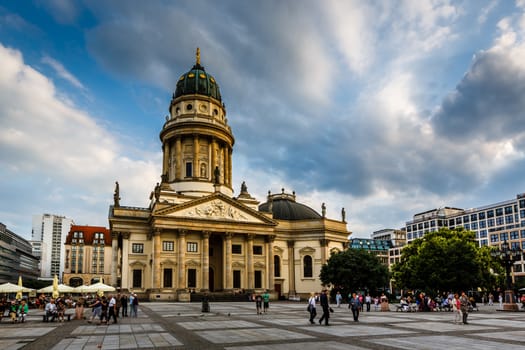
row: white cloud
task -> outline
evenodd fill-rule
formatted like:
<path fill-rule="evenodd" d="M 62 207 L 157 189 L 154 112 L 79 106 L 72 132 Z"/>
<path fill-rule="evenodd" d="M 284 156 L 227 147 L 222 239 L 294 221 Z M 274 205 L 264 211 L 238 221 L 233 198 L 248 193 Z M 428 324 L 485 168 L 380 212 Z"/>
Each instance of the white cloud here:
<path fill-rule="evenodd" d="M 72 85 L 77 88 L 81 90 L 85 90 L 85 86 L 58 61 L 46 55 L 42 58 L 42 62 L 48 65 L 53 68 L 58 75 L 63 79 L 67 81 Z"/>
<path fill-rule="evenodd" d="M 497 0 L 493 0 L 486 6 L 481 9 L 481 12 L 479 16 L 478 17 L 478 23 L 481 24 L 485 23 L 487 19 L 487 18 L 498 4 L 500 2 Z"/>
<path fill-rule="evenodd" d="M 332 0 L 326 3 L 323 10 L 326 12 L 326 18 L 329 18 L 328 29 L 332 32 L 333 40 L 337 47 L 342 53 L 346 64 L 349 70 L 360 75 L 365 74 L 369 67 L 373 66 L 375 59 L 375 46 L 377 42 L 374 19 L 375 15 L 371 8 L 365 2 L 353 1 L 344 2 Z"/>
<path fill-rule="evenodd" d="M 38 0 L 39 4 L 47 8 L 51 14 L 58 23 L 66 24 L 70 24 L 74 23 L 78 16 L 80 10 L 78 7 L 78 2 L 67 0 Z"/>
<path fill-rule="evenodd" d="M 11 201 L 3 201 L 0 212 L 5 211 L 7 207 L 15 207 L 23 215 L 28 216 L 55 208 L 55 212 L 72 217 L 86 223 L 107 225 L 107 210 L 110 203 L 114 180 L 119 179 L 122 185 L 123 202 L 135 205 L 146 204 L 149 192 L 159 178 L 160 155 L 140 152 L 146 161 L 136 161 L 126 157 L 125 152 L 133 145 L 122 145 L 112 134 L 100 127 L 92 116 L 60 98 L 52 81 L 25 63 L 19 51 L 7 48 L 0 44 L 0 124 L 0 164 L 4 170 L 0 176 L 3 183 L 18 184 L 22 179 L 33 195 L 30 203 L 11 192 Z M 16 185 L 3 191 L 16 190 Z"/>

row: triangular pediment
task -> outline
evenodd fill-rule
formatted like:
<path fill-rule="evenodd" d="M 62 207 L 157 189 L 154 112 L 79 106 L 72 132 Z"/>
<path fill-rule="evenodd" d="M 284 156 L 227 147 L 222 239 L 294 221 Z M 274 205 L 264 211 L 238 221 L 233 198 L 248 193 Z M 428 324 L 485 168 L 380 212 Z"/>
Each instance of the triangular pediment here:
<path fill-rule="evenodd" d="M 192 219 L 219 221 L 227 221 L 243 223 L 262 224 L 267 224 L 276 225 L 275 221 L 235 200 L 223 195 L 219 193 L 204 197 L 180 204 L 167 207 L 157 211 L 152 215 L 157 216 Z"/>

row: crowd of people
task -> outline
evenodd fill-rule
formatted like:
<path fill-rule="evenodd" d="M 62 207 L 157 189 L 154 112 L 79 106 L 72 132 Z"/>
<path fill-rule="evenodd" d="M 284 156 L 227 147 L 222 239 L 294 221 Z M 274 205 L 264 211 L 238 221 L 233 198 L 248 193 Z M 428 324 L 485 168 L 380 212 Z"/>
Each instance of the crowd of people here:
<path fill-rule="evenodd" d="M 29 309 L 29 305 L 25 299 L 19 300 L 8 300 L 3 297 L 0 301 L 0 322 L 2 321 L 3 317 L 7 314 L 9 318 L 11 323 L 16 323 L 20 322 L 21 323 L 25 322 Z"/>
<path fill-rule="evenodd" d="M 355 322 L 359 322 L 359 314 L 365 310 L 365 306 L 368 313 L 371 309 L 371 305 L 374 305 L 376 310 L 380 309 L 385 312 L 388 308 L 388 298 L 383 293 L 381 296 L 373 297 L 368 294 L 364 295 L 356 292 L 348 293 L 347 302 L 348 300 L 348 307 L 351 311 Z M 322 308 L 322 317 L 317 321 L 321 324 L 329 325 L 330 313 L 334 312 L 329 303 L 330 297 L 326 289 L 320 293 L 312 292 L 308 300 L 307 309 L 309 316 L 309 321 L 311 324 L 315 324 L 315 318 L 317 315 L 317 303 Z M 344 299 L 339 291 L 335 295 L 336 307 L 340 308 Z"/>
<path fill-rule="evenodd" d="M 417 311 L 421 312 L 444 311 L 452 311 L 454 315 L 453 323 L 457 324 L 468 324 L 468 316 L 471 311 L 478 310 L 476 299 L 472 295 L 468 296 L 465 292 L 457 293 L 447 292 L 432 298 L 427 293 L 422 292 L 415 295 L 409 295 L 401 297 L 400 303 L 397 307 L 399 311 Z M 390 310 L 387 297 L 383 294 L 380 296 L 372 297 L 368 294 L 352 292 L 345 299 L 339 290 L 334 296 L 336 306 L 340 308 L 344 300 L 348 301 L 348 307 L 351 311 L 355 322 L 359 322 L 359 314 L 365 310 L 369 312 L 373 304 L 376 310 L 387 311 Z M 312 292 L 308 300 L 307 306 L 307 310 L 309 314 L 309 322 L 314 325 L 317 314 L 318 304 L 322 309 L 322 317 L 317 321 L 321 324 L 324 321 L 326 325 L 329 325 L 330 312 L 331 308 L 328 303 L 329 297 L 327 291 L 323 290 L 320 294 Z M 481 303 L 486 304 L 493 305 L 494 301 L 494 297 L 492 293 L 482 295 Z M 522 304 L 525 309 L 525 294 L 517 298 Z M 502 305 L 502 294 L 499 294 L 498 300 Z"/>
<path fill-rule="evenodd" d="M 67 319 L 86 320 L 90 323 L 104 324 L 117 323 L 118 318 L 128 317 L 128 309 L 129 311 L 129 317 L 137 317 L 139 299 L 135 293 L 128 294 L 121 294 L 119 293 L 106 296 L 92 295 L 89 294 L 81 296 L 75 299 L 70 296 L 63 296 L 55 298 L 42 294 L 36 298 L 25 298 L 18 300 L 9 300 L 5 298 L 0 299 L 0 323 L 5 316 L 9 317 L 11 323 L 21 323 L 25 322 L 31 306 L 39 310 L 44 311 L 44 321 L 49 322 L 63 322 Z M 90 317 L 85 317 L 85 311 L 91 309 Z M 68 310 L 75 310 L 69 313 Z"/>

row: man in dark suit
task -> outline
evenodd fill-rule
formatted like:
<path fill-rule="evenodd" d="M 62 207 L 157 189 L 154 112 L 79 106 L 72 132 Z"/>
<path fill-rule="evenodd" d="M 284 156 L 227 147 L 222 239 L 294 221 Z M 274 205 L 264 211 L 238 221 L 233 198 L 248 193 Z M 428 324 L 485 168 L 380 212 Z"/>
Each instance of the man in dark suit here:
<path fill-rule="evenodd" d="M 325 325 L 328 326 L 329 324 L 329 315 L 330 311 L 329 302 L 327 293 L 326 289 L 322 291 L 320 298 L 320 304 L 322 308 L 323 312 L 322 316 L 319 320 L 319 324 L 322 324 L 322 321 L 325 320 Z"/>

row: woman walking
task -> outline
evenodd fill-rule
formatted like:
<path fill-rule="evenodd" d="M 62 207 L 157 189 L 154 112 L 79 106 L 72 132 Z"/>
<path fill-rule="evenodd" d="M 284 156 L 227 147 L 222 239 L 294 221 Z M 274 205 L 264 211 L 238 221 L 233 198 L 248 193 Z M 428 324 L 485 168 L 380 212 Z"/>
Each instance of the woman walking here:
<path fill-rule="evenodd" d="M 457 293 L 455 293 L 453 298 L 451 302 L 452 304 L 452 308 L 454 315 L 454 324 L 456 324 L 461 323 L 462 319 L 461 311 L 460 306 L 459 297 Z"/>
<path fill-rule="evenodd" d="M 309 320 L 311 324 L 315 324 L 314 320 L 317 314 L 316 311 L 316 296 L 314 292 L 312 292 L 308 301 L 308 310 L 310 314 Z"/>

